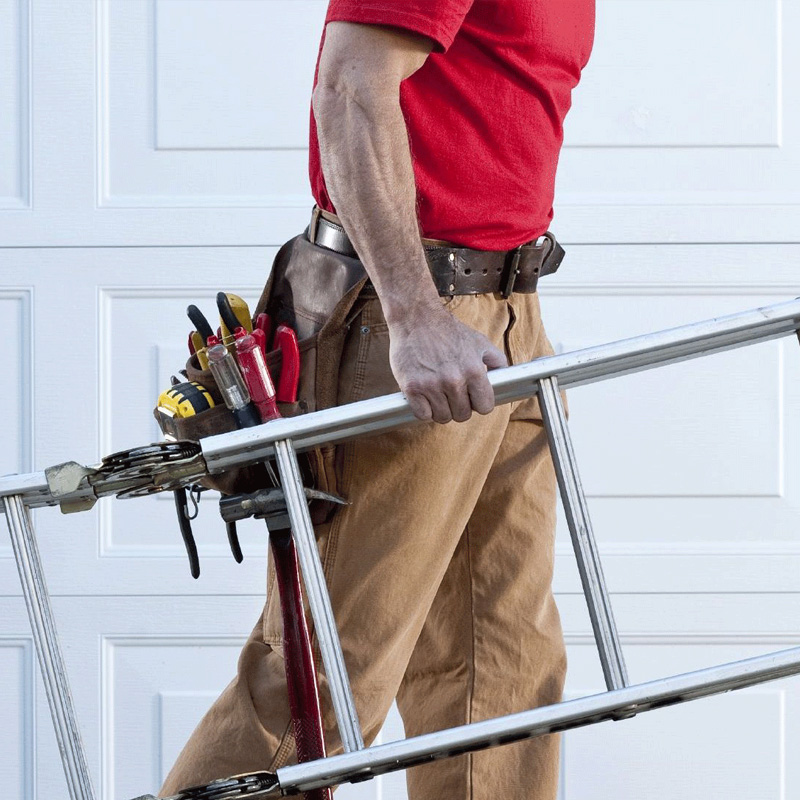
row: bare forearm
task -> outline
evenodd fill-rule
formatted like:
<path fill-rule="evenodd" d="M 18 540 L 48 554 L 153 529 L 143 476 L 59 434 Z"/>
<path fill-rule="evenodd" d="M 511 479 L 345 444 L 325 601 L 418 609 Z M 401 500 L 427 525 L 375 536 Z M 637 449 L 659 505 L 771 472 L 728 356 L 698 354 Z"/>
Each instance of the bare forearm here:
<path fill-rule="evenodd" d="M 328 191 L 340 217 L 376 289 L 389 325 L 400 324 L 440 304 L 427 266 L 416 215 L 416 189 L 407 132 L 398 97 L 382 89 L 369 90 L 360 96 L 334 87 L 318 86 L 314 93 L 313 104 L 317 126 L 322 164 Z"/>
<path fill-rule="evenodd" d="M 328 192 L 351 240 L 375 286 L 390 329 L 390 366 L 416 417 L 441 422 L 469 419 L 473 409 L 483 414 L 491 412 L 495 399 L 485 370 L 506 364 L 505 356 L 484 336 L 458 321 L 440 302 L 422 247 L 416 212 L 416 188 L 406 126 L 399 100 L 400 84 L 423 65 L 433 46 L 432 40 L 380 27 L 332 21 L 327 26 L 313 101 L 323 170 Z"/>

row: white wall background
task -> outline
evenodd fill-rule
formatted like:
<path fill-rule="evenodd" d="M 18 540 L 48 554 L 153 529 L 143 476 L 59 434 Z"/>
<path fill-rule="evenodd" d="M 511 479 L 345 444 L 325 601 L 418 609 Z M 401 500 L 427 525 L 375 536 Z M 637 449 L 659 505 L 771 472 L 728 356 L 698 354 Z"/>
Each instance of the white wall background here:
<path fill-rule="evenodd" d="M 38 469 L 70 458 L 90 463 L 107 453 L 154 439 L 152 400 L 184 358 L 185 305 L 193 300 L 210 309 L 220 287 L 256 298 L 278 245 L 305 226 L 310 205 L 306 176 L 308 99 L 325 0 L 0 0 L 0 324 L 3 330 L 0 473 Z M 540 287 L 546 324 L 558 349 L 571 349 L 795 297 L 800 290 L 800 0 L 599 0 L 596 52 L 575 101 L 560 171 L 556 231 L 570 251 L 563 268 Z M 800 644 L 800 354 L 796 340 L 786 339 L 571 391 L 572 429 L 633 681 L 639 681 Z M 190 580 L 169 497 L 127 503 L 103 502 L 91 513 L 63 518 L 55 509 L 35 513 L 41 544 L 95 781 L 105 800 L 121 800 L 155 788 L 197 719 L 233 673 L 236 655 L 263 602 L 265 544 L 260 527 L 244 528 L 245 563 L 234 565 L 210 503 L 198 522 L 203 578 Z M 787 679 L 729 695 L 565 734 L 561 800 L 713 800 L 785 800 L 800 796 L 800 682 Z M 53 800 L 67 793 L 9 546 L 0 540 L 0 782 L 7 800 Z M 563 518 L 555 583 L 569 646 L 568 697 L 601 691 L 604 686 Z M 340 791 L 343 798 L 403 798 L 402 774 Z M 402 735 L 395 718 L 385 736 Z"/>

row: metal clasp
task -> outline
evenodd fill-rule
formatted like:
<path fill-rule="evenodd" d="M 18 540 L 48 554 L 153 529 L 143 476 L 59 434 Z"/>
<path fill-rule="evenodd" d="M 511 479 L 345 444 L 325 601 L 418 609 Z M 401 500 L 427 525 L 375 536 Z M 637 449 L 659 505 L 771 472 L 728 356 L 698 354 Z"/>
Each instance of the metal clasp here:
<path fill-rule="evenodd" d="M 501 288 L 501 296 L 506 300 L 512 293 L 516 279 L 520 272 L 519 267 L 522 251 L 520 246 L 508 252 L 506 256 L 503 284 Z"/>

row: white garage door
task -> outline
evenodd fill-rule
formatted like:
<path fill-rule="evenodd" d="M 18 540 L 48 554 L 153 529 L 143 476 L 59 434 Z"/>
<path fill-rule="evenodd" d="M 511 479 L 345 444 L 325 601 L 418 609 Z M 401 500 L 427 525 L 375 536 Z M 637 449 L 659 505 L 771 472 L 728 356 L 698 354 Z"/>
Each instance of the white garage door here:
<path fill-rule="evenodd" d="M 91 464 L 107 452 L 153 440 L 152 401 L 184 358 L 185 306 L 194 301 L 210 309 L 217 290 L 233 290 L 254 301 L 277 246 L 305 226 L 311 202 L 306 179 L 308 100 L 325 5 L 324 0 L 0 0 L 0 319 L 3 331 L 0 472 L 28 471 L 73 458 Z M 576 98 L 560 170 L 556 232 L 570 252 L 558 276 L 546 278 L 540 292 L 550 339 L 563 351 L 800 295 L 800 2 L 796 0 L 599 0 L 597 50 Z M 800 644 L 800 354 L 796 340 L 783 340 L 570 391 L 572 429 L 631 674 L 636 682 Z M 236 656 L 263 602 L 265 546 L 261 525 L 243 526 L 245 564 L 232 562 L 211 502 L 197 521 L 203 577 L 190 580 L 169 498 L 99 504 L 91 513 L 64 517 L 53 509 L 36 512 L 40 541 L 96 785 L 105 800 L 121 800 L 156 788 L 192 727 L 233 673 Z M 730 695 L 565 734 L 561 799 L 776 800 L 800 796 L 800 717 L 800 679 L 788 679 Z M 8 800 L 67 796 L 9 545 L 0 542 L 0 784 Z M 568 697 L 601 691 L 604 686 L 563 518 L 559 533 L 556 587 L 569 647 Z M 342 798 L 404 798 L 402 774 L 341 791 Z M 403 735 L 395 716 L 384 736 Z"/>

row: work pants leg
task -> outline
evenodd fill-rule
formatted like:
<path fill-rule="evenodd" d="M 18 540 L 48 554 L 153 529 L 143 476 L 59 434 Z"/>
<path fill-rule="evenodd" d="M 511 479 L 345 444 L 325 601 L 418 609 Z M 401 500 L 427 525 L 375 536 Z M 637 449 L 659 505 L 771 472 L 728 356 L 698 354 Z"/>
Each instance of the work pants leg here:
<path fill-rule="evenodd" d="M 316 531 L 334 612 L 366 742 L 374 740 L 399 688 L 409 660 L 437 592 L 503 442 L 512 409 L 503 405 L 487 416 L 475 415 L 466 423 L 415 425 L 337 446 L 329 483 L 351 501 Z M 294 758 L 282 656 L 282 635 L 277 593 L 268 589 L 267 607 L 240 656 L 238 673 L 195 730 L 160 791 L 162 796 L 176 793 L 180 788 L 239 773 L 280 767 Z M 397 391 L 389 364 L 388 330 L 377 299 L 369 300 L 347 339 L 340 377 L 339 402 L 348 402 Z M 457 297 L 444 303 L 460 319 L 503 347 L 509 324 L 509 307 L 499 296 Z M 320 680 L 328 753 L 340 752 L 341 748 L 324 673 Z"/>
<path fill-rule="evenodd" d="M 551 590 L 556 518 L 556 479 L 537 400 L 515 404 L 500 448 L 441 585 L 412 656 L 397 698 L 408 736 L 561 702 L 566 669 L 566 655 L 559 615 Z M 555 800 L 558 788 L 560 734 L 552 734 L 519 743 L 440 761 L 410 770 L 407 774 L 410 800 L 458 799 Z M 507 338 L 508 353 L 515 363 L 553 353 L 552 348 L 540 324 L 537 297 L 512 298 L 516 322 Z"/>

